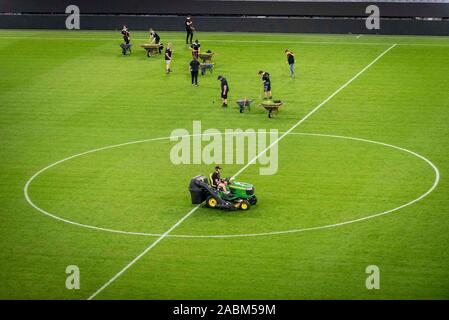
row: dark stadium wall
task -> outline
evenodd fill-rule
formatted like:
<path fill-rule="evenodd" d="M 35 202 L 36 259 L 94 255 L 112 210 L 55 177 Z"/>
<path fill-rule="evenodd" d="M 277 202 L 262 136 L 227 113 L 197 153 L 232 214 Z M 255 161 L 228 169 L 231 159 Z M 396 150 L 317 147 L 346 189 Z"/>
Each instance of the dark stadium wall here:
<path fill-rule="evenodd" d="M 76 5 L 81 9 L 81 13 L 90 14 L 148 14 L 171 15 L 213 15 L 242 16 L 249 15 L 256 16 L 260 15 L 273 16 L 337 16 L 344 17 L 365 16 L 365 9 L 371 2 L 341 2 L 337 0 L 332 2 L 309 1 L 291 1 L 223 0 L 99 0 L 0 0 L 0 13 L 65 13 L 65 8 L 69 5 Z M 374 3 L 381 8 L 381 16 L 386 17 L 449 17 L 449 3 L 420 3 L 412 2 L 406 3 L 390 2 L 386 1 Z"/>
<path fill-rule="evenodd" d="M 449 35 L 449 4 L 437 3 L 430 4 L 408 3 L 377 3 L 381 12 L 380 30 L 367 30 L 365 26 L 365 10 L 368 3 L 346 2 L 342 3 L 330 2 L 261 1 L 247 1 L 241 0 L 231 1 L 209 0 L 153 0 L 149 1 L 135 0 L 103 0 L 99 1 L 87 0 L 7 0 L 0 0 L 0 28 L 29 29 L 65 29 L 65 10 L 68 5 L 75 4 L 79 6 L 81 14 L 81 30 L 117 30 L 125 23 L 133 30 L 146 30 L 150 27 L 160 30 L 175 31 L 184 31 L 184 19 L 186 14 L 192 14 L 198 31 L 285 32 L 308 33 L 349 33 L 362 34 L 367 33 L 413 35 Z"/>
<path fill-rule="evenodd" d="M 384 34 L 413 35 L 449 35 L 449 21 L 435 21 L 395 19 L 381 20 L 381 30 L 366 30 L 364 19 L 327 18 L 306 18 L 298 17 L 285 19 L 273 17 L 267 18 L 245 17 L 195 17 L 194 21 L 199 31 L 248 32 L 272 32 L 295 33 L 325 33 Z M 124 23 L 132 30 L 147 30 L 151 26 L 157 30 L 174 31 L 184 31 L 184 17 L 138 16 L 113 16 L 83 15 L 81 19 L 81 30 L 119 30 Z M 65 29 L 66 15 L 25 15 L 17 16 L 13 15 L 3 16 L 0 20 L 0 28 L 29 29 Z"/>

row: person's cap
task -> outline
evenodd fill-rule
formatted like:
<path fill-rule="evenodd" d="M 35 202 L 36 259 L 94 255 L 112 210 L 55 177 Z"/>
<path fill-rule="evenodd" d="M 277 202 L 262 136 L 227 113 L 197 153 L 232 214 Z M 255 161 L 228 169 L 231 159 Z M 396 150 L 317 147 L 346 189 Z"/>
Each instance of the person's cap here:
<path fill-rule="evenodd" d="M 217 80 L 220 80 L 224 77 L 220 75 L 219 75 L 217 78 Z"/>
<path fill-rule="evenodd" d="M 218 165 L 216 166 L 215 167 L 216 171 L 218 169 L 223 169 Z"/>

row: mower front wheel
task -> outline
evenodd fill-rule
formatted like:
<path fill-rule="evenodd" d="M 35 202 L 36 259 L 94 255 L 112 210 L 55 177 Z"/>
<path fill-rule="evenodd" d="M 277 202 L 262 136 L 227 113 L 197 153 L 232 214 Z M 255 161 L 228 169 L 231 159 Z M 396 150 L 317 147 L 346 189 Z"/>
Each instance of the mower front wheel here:
<path fill-rule="evenodd" d="M 254 195 L 254 197 L 249 199 L 249 203 L 252 205 L 255 205 L 257 203 L 257 199 Z"/>
<path fill-rule="evenodd" d="M 214 197 L 210 196 L 206 199 L 206 206 L 209 208 L 216 208 L 218 204 L 217 200 Z"/>
<path fill-rule="evenodd" d="M 249 210 L 251 206 L 249 202 L 245 200 L 243 200 L 240 204 L 239 209 L 244 211 Z"/>

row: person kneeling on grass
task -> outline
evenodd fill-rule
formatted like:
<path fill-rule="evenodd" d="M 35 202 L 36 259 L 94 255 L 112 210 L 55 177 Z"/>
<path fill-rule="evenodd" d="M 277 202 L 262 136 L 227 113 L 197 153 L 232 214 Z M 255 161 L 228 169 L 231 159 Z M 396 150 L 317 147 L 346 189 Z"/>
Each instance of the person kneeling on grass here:
<path fill-rule="evenodd" d="M 196 58 L 193 58 L 189 65 L 189 69 L 191 74 L 191 78 L 192 86 L 198 86 L 198 76 L 200 65 L 200 64 Z"/>
<path fill-rule="evenodd" d="M 227 189 L 227 182 L 221 179 L 221 167 L 217 165 L 216 167 L 215 165 L 215 170 L 212 174 L 212 181 L 213 185 L 222 190 L 225 194 L 229 194 L 229 192 Z"/>
<path fill-rule="evenodd" d="M 271 84 L 270 78 L 270 74 L 267 72 L 263 71 L 259 71 L 258 73 L 262 78 L 264 93 L 265 95 L 264 100 L 268 99 L 272 99 Z"/>
<path fill-rule="evenodd" d="M 227 80 L 223 76 L 219 75 L 217 79 L 218 80 L 221 82 L 221 97 L 223 101 L 222 107 L 227 107 L 227 97 L 229 90 L 229 86 Z"/>
<path fill-rule="evenodd" d="M 173 51 L 172 50 L 173 46 L 171 42 L 170 43 L 169 42 L 165 51 L 165 56 L 166 68 L 166 72 L 168 75 L 171 71 L 170 66 L 172 58 Z"/>

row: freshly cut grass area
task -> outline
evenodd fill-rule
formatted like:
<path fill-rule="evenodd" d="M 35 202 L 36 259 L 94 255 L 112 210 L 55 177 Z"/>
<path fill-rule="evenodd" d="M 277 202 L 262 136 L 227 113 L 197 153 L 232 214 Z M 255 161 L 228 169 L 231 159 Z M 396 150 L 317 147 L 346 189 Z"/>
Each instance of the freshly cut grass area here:
<path fill-rule="evenodd" d="M 0 275 L 0 299 L 86 299 L 158 238 L 105 232 L 68 224 L 44 215 L 27 204 L 23 190 L 28 179 L 39 170 L 62 159 L 94 149 L 127 142 L 168 136 L 176 128 L 192 129 L 192 121 L 201 119 L 202 129 L 276 129 L 284 133 L 394 43 L 395 47 L 279 143 L 279 171 L 273 176 L 259 176 L 259 165 L 250 166 L 237 179 L 255 184 L 259 203 L 247 212 L 228 213 L 200 208 L 171 233 L 188 237 L 167 237 L 96 297 L 100 299 L 449 299 L 448 203 L 449 71 L 449 38 L 377 36 L 225 33 L 198 33 L 203 49 L 216 52 L 214 73 L 200 76 L 198 88 L 191 87 L 188 67 L 191 52 L 183 45 L 184 34 L 160 31 L 163 43 L 174 42 L 173 74 L 165 75 L 163 56 L 148 58 L 139 46 L 148 36 L 142 32 L 132 32 L 133 53 L 123 57 L 119 47 L 121 38 L 118 32 L 0 30 Z M 174 143 L 167 140 L 156 140 L 95 152 L 66 161 L 43 172 L 30 184 L 29 195 L 35 204 L 50 213 L 73 222 L 103 228 L 149 234 L 162 234 L 193 208 L 187 188 L 191 176 L 210 172 L 212 165 L 173 165 L 168 156 Z M 441 172 L 441 181 L 431 194 L 415 204 L 381 217 L 324 229 L 258 237 L 195 238 L 189 236 L 241 235 L 326 226 L 369 216 L 406 204 L 430 189 L 436 174 L 424 160 L 397 149 L 362 141 L 296 133 L 308 133 L 360 138 L 405 148 L 429 159 Z M 285 102 L 277 117 L 268 120 L 265 110 L 258 108 L 260 81 L 257 70 L 267 70 L 271 75 L 274 98 Z M 365 289 L 366 267 L 375 264 L 381 268 L 381 290 Z M 81 290 L 65 289 L 66 266 L 77 265 L 81 271 Z M 227 77 L 230 87 L 230 106 L 224 110 L 220 103 L 218 73 Z M 296 79 L 290 79 L 284 55 L 286 47 L 296 53 Z M 245 97 L 255 99 L 251 112 L 239 113 L 234 100 Z M 222 165 L 224 176 L 237 172 L 243 165 Z"/>

